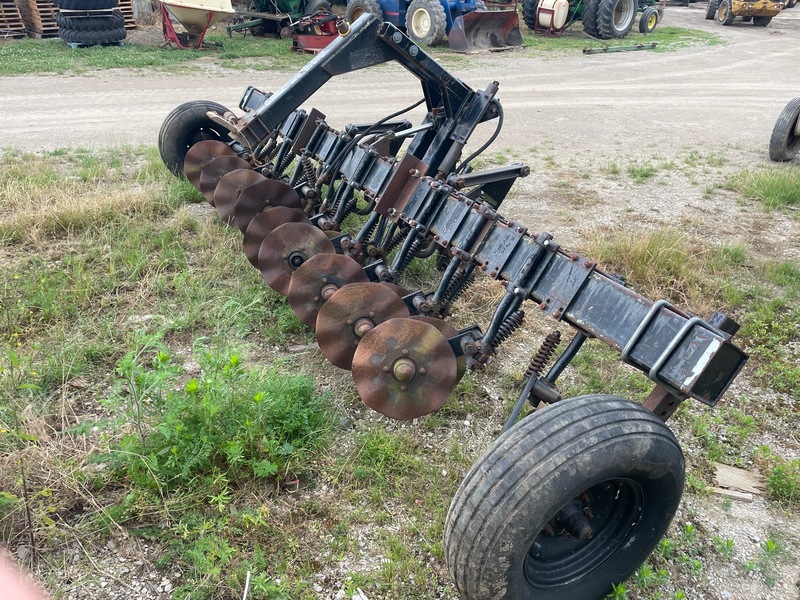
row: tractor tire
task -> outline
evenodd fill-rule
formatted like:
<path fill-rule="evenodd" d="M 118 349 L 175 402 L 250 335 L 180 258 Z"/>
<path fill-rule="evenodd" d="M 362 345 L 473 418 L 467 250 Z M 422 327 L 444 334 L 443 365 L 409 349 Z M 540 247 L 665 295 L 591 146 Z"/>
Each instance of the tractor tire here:
<path fill-rule="evenodd" d="M 599 37 L 597 22 L 597 16 L 599 0 L 586 0 L 583 6 L 582 17 L 581 16 L 584 32 L 588 35 L 595 38 Z"/>
<path fill-rule="evenodd" d="M 347 5 L 345 16 L 346 20 L 350 23 L 354 22 L 364 13 L 370 14 L 382 22 L 384 18 L 382 10 L 377 0 L 350 0 Z"/>
<path fill-rule="evenodd" d="M 624 581 L 645 560 L 667 530 L 679 504 L 684 485 L 685 469 L 682 451 L 671 430 L 651 412 L 630 401 L 608 395 L 588 395 L 556 403 L 534 413 L 498 437 L 465 477 L 452 502 L 444 525 L 445 558 L 457 588 L 465 600 L 530 600 L 601 599 L 612 590 L 612 585 Z"/>
<path fill-rule="evenodd" d="M 406 31 L 409 38 L 415 43 L 422 46 L 435 46 L 447 40 L 446 21 L 446 15 L 443 7 L 438 0 L 412 0 L 406 13 Z"/>
<path fill-rule="evenodd" d="M 302 14 L 309 16 L 315 14 L 319 11 L 330 13 L 332 12 L 332 8 L 331 3 L 327 0 L 309 0 L 306 4 Z"/>
<path fill-rule="evenodd" d="M 523 19 L 527 27 L 532 30 L 535 30 L 537 23 L 537 15 L 539 3 L 540 0 L 523 0 L 522 5 Z"/>
<path fill-rule="evenodd" d="M 127 32 L 125 26 L 102 30 L 77 30 L 60 28 L 58 34 L 60 39 L 67 43 L 83 45 L 91 45 L 114 44 L 122 41 L 127 37 Z"/>
<path fill-rule="evenodd" d="M 228 130 L 215 123 L 205 115 L 209 110 L 222 114 L 230 111 L 224 106 L 215 102 L 205 101 L 191 101 L 178 106 L 167 116 L 159 132 L 158 143 L 161 158 L 169 170 L 178 177 L 183 176 L 185 156 L 191 146 L 201 141 L 208 140 L 217 140 L 227 143 L 231 141 Z"/>
<path fill-rule="evenodd" d="M 659 19 L 658 10 L 654 7 L 649 7 L 643 11 L 643 12 L 639 22 L 639 29 L 640 33 L 647 34 L 652 32 L 657 26 Z"/>
<path fill-rule="evenodd" d="M 753 16 L 753 25 L 755 26 L 766 27 L 771 21 L 773 17 L 767 16 Z"/>
<path fill-rule="evenodd" d="M 730 0 L 721 0 L 717 9 L 716 20 L 724 26 L 728 26 L 733 23 L 736 17 L 732 10 L 732 6 Z"/>
<path fill-rule="evenodd" d="M 621 38 L 627 35 L 631 29 L 636 18 L 638 10 L 637 0 L 599 0 L 597 12 L 597 21 L 598 37 L 601 39 L 614 39 Z"/>
<path fill-rule="evenodd" d="M 793 8 L 796 4 L 796 0 L 786 0 L 784 7 L 784 9 L 786 9 Z"/>
<path fill-rule="evenodd" d="M 711 20 L 715 19 L 719 4 L 719 0 L 708 0 L 707 6 L 706 19 Z"/>
<path fill-rule="evenodd" d="M 119 10 L 114 10 L 110 16 L 78 17 L 70 17 L 60 12 L 56 14 L 56 22 L 59 28 L 68 29 L 75 31 L 99 31 L 124 27 L 124 18 L 122 14 Z"/>
<path fill-rule="evenodd" d="M 118 0 L 53 0 L 53 4 L 61 10 L 104 10 L 116 8 L 118 5 Z"/>
<path fill-rule="evenodd" d="M 741 18 L 742 22 L 750 22 L 754 19 L 753 18 L 752 16 L 744 16 L 742 17 Z"/>
<path fill-rule="evenodd" d="M 786 162 L 793 160 L 800 152 L 800 98 L 793 98 L 786 106 L 781 113 L 773 129 L 769 146 L 769 155 L 772 161 Z"/>

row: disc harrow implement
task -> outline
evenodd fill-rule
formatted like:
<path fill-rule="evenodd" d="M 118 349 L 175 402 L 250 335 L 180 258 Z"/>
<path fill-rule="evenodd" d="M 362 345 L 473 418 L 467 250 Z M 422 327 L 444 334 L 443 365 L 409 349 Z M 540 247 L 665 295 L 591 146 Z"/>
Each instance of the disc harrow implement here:
<path fill-rule="evenodd" d="M 684 399 L 693 398 L 714 407 L 748 359 L 732 340 L 739 325 L 720 312 L 703 319 L 662 300 L 654 301 L 635 292 L 616 276 L 603 272 L 591 259 L 563 249 L 549 232 L 533 232 L 500 210 L 515 181 L 530 172 L 522 163 L 475 171 L 472 163 L 496 139 L 504 120 L 497 81 L 475 91 L 448 72 L 396 28 L 365 14 L 275 93 L 247 88 L 239 106 L 242 116 L 209 110 L 207 119 L 228 132 L 229 142 L 201 141 L 187 151 L 183 171 L 224 220 L 244 232 L 243 251 L 271 288 L 286 296 L 298 319 L 313 328 L 325 359 L 351 373 L 357 392 L 367 406 L 393 419 L 414 420 L 440 408 L 466 372 L 490 366 L 504 343 L 523 325 L 525 314 L 538 313 L 562 324 L 531 353 L 519 395 L 500 435 L 468 474 L 453 501 L 445 526 L 445 557 L 457 589 L 468 600 L 534 597 L 602 598 L 646 559 L 674 516 L 684 483 L 683 460 L 676 440 L 665 423 Z M 300 106 L 332 76 L 390 61 L 398 62 L 421 83 L 421 101 L 373 123 L 333 127 L 319 109 Z M 653 390 L 643 405 L 603 394 L 562 400 L 557 380 L 590 337 L 602 341 L 653 382 Z M 488 322 L 457 329 L 447 321 L 453 305 L 479 276 L 488 277 L 504 290 Z M 428 290 L 410 287 L 407 272 L 413 261 L 434 261 L 440 275 Z M 193 131 L 174 130 L 183 121 L 167 117 L 159 139 L 193 139 Z M 475 151 L 468 143 L 481 124 L 496 130 Z M 422 104 L 426 115 L 416 126 L 402 116 Z M 574 331 L 560 352 L 562 330 Z"/>

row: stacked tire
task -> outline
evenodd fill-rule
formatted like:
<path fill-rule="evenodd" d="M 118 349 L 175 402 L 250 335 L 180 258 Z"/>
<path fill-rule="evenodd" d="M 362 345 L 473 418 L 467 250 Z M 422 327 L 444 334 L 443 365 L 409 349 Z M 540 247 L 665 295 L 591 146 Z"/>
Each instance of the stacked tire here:
<path fill-rule="evenodd" d="M 56 16 L 56 21 L 59 28 L 59 36 L 65 43 L 83 46 L 117 44 L 123 41 L 127 34 L 122 13 L 117 8 L 119 0 L 52 0 L 59 10 Z"/>

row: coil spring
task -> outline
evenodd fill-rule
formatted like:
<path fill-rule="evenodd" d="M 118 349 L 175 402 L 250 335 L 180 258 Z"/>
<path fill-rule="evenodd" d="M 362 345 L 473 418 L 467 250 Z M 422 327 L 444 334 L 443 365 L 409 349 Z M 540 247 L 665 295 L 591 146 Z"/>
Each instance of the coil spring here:
<path fill-rule="evenodd" d="M 291 153 L 287 153 L 283 158 L 280 165 L 276 168 L 275 172 L 278 176 L 283 173 L 293 160 L 293 156 Z"/>
<path fill-rule="evenodd" d="M 545 366 L 555 351 L 561 340 L 561 335 L 558 330 L 554 330 L 545 338 L 536 354 L 531 360 L 526 370 L 525 376 L 528 378 L 534 375 L 541 377 Z"/>
<path fill-rule="evenodd" d="M 275 148 L 276 144 L 276 140 L 273 138 L 269 138 L 262 147 L 258 150 L 256 154 L 256 158 L 261 161 L 270 160 L 270 154 Z"/>
<path fill-rule="evenodd" d="M 316 170 L 309 156 L 301 156 L 301 162 L 305 178 L 308 185 L 312 187 L 316 187 Z"/>
<path fill-rule="evenodd" d="M 448 305 L 456 301 L 468 288 L 475 281 L 475 271 L 470 271 L 467 275 L 467 271 L 460 271 L 454 275 L 444 295 L 443 304 Z"/>
<path fill-rule="evenodd" d="M 396 233 L 383 250 L 386 256 L 387 255 L 404 241 L 411 229 L 406 229 L 400 231 Z"/>
<path fill-rule="evenodd" d="M 498 330 L 491 343 L 492 348 L 495 350 L 517 330 L 522 324 L 524 320 L 524 311 L 517 310 L 507 317 L 499 327 Z"/>
<path fill-rule="evenodd" d="M 398 266 L 394 271 L 396 275 L 397 274 L 402 273 L 409 265 L 414 258 L 421 247 L 424 240 L 417 238 L 412 242 L 408 252 L 403 258 L 402 262 Z"/>
<path fill-rule="evenodd" d="M 380 219 L 374 219 L 372 223 L 370 228 L 363 232 L 363 234 L 359 237 L 359 241 L 366 243 L 372 242 L 371 238 L 375 232 L 378 226 Z"/>

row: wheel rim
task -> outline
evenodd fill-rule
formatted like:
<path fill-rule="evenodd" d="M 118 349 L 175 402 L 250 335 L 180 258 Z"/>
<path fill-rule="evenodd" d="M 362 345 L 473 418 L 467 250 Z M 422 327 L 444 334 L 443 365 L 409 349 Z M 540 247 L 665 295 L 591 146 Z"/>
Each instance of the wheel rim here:
<path fill-rule="evenodd" d="M 431 19 L 429 14 L 424 10 L 417 10 L 412 16 L 411 22 L 414 33 L 420 38 L 424 38 L 429 34 L 431 27 Z"/>
<path fill-rule="evenodd" d="M 581 495 L 582 502 L 574 500 L 558 511 L 551 521 L 538 535 L 529 549 L 523 567 L 526 578 L 531 585 L 540 589 L 555 589 L 580 579 L 596 569 L 624 546 L 635 529 L 634 525 L 640 520 L 643 506 L 643 492 L 638 484 L 629 479 L 614 479 L 597 484 Z M 558 519 L 575 502 L 592 508 L 588 519 L 592 534 L 582 541 L 565 531 L 571 518 Z"/>
<path fill-rule="evenodd" d="M 719 10 L 719 20 L 724 20 L 727 16 L 728 8 L 726 3 L 724 3 L 720 5 Z"/>
<path fill-rule="evenodd" d="M 648 30 L 650 30 L 654 29 L 657 23 L 658 18 L 656 13 L 652 13 L 649 17 L 647 21 L 647 26 Z"/>
<path fill-rule="evenodd" d="M 195 129 L 186 132 L 183 141 L 183 145 L 184 153 L 194 145 L 202 141 L 216 140 L 225 141 L 225 133 L 220 131 L 213 127 L 213 123 L 209 122 L 209 124 L 204 126 L 203 125 L 199 126 Z"/>
<path fill-rule="evenodd" d="M 631 20 L 633 15 L 635 14 L 636 6 L 631 0 L 620 0 L 617 4 L 614 11 L 614 27 L 619 30 L 623 30 Z"/>

